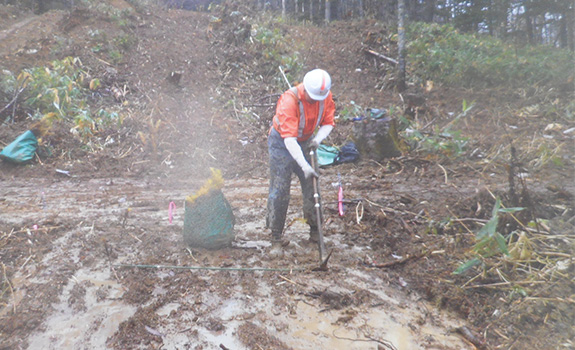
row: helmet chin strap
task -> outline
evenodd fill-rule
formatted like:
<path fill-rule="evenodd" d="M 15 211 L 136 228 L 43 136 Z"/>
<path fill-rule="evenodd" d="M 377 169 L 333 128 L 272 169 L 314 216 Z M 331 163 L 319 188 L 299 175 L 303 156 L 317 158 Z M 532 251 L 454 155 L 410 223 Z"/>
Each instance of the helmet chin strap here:
<path fill-rule="evenodd" d="M 311 97 L 305 89 L 304 89 L 306 101 L 309 103 L 319 102 L 316 100 L 315 100 L 312 98 Z"/>

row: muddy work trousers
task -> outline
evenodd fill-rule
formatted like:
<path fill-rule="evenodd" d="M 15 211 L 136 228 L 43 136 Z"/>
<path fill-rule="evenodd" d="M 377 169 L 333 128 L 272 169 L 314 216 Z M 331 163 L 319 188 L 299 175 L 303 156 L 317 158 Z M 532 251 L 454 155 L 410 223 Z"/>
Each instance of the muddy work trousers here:
<path fill-rule="evenodd" d="M 268 140 L 269 161 L 270 171 L 270 180 L 269 195 L 267 205 L 267 210 L 266 227 L 271 229 L 272 233 L 272 239 L 280 239 L 284 229 L 288 207 L 290 199 L 290 190 L 292 175 L 294 172 L 299 179 L 303 196 L 303 207 L 304 217 L 310 228 L 310 235 L 317 234 L 318 222 L 315 207 L 313 181 L 311 177 L 306 179 L 303 172 L 291 155 L 285 146 L 283 138 L 273 127 Z M 309 142 L 299 142 L 307 161 L 310 162 L 310 157 L 307 145 Z"/>

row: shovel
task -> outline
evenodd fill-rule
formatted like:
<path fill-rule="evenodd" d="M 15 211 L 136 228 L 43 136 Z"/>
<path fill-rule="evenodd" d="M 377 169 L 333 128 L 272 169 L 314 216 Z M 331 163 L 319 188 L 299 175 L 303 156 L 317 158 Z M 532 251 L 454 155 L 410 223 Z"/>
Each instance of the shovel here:
<path fill-rule="evenodd" d="M 318 242 L 319 254 L 320 266 L 312 270 L 315 271 L 328 271 L 327 264 L 333 251 L 331 251 L 326 257 L 326 250 L 325 245 L 323 239 L 323 235 L 321 209 L 321 199 L 319 194 L 319 190 L 318 177 L 312 176 L 314 195 L 316 214 L 318 229 Z M 315 153 L 314 150 L 310 150 L 311 165 L 313 169 L 317 172 Z"/>

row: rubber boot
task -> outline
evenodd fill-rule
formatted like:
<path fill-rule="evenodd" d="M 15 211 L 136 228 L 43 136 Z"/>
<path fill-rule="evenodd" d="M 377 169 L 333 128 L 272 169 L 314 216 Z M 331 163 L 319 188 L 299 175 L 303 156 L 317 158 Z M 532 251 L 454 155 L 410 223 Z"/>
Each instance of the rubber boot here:
<path fill-rule="evenodd" d="M 273 242 L 272 240 L 271 248 L 268 254 L 268 256 L 272 259 L 278 259 L 283 258 L 284 254 L 284 251 L 281 240 L 274 240 Z"/>
<path fill-rule="evenodd" d="M 270 258 L 275 259 L 282 258 L 284 255 L 284 248 L 287 244 L 282 240 L 281 235 L 281 234 L 272 233 L 271 248 L 268 254 Z"/>

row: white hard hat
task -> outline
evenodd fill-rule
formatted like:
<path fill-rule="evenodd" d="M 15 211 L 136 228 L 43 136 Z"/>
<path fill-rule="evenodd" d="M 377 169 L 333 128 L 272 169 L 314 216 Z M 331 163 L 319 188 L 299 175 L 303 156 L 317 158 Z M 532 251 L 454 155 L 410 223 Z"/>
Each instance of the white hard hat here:
<path fill-rule="evenodd" d="M 304 88 L 311 98 L 317 101 L 322 101 L 327 97 L 331 87 L 331 79 L 329 74 L 325 71 L 321 69 L 314 69 L 306 74 L 303 80 Z"/>

